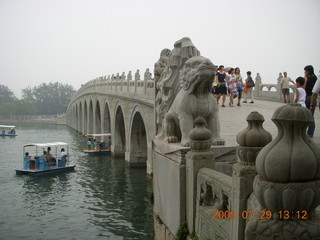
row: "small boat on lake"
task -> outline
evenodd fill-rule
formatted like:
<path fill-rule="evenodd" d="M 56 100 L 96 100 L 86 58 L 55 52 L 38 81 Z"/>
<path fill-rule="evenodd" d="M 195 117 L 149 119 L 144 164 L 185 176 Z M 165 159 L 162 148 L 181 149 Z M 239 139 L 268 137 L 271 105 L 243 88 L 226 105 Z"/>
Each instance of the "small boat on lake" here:
<path fill-rule="evenodd" d="M 1 128 L 0 135 L 1 136 L 17 136 L 15 128 L 15 126 L 5 125 L 0 125 L 0 130 Z"/>
<path fill-rule="evenodd" d="M 59 172 L 71 171 L 75 169 L 75 165 L 69 165 L 69 153 L 68 144 L 63 142 L 55 142 L 51 143 L 32 143 L 24 145 L 23 150 L 23 168 L 15 169 L 17 175 L 22 175 L 39 176 L 51 174 Z"/>
<path fill-rule="evenodd" d="M 101 133 L 99 134 L 88 134 L 86 135 L 87 139 L 87 147 L 84 149 L 84 153 L 86 153 L 90 155 L 99 155 L 110 154 L 111 152 L 111 133 Z"/>

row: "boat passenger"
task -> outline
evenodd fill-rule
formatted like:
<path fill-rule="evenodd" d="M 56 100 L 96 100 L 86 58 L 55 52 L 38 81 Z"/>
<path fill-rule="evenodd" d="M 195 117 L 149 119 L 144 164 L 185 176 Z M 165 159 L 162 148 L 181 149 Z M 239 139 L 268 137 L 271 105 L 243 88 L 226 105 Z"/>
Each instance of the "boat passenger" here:
<path fill-rule="evenodd" d="M 47 148 L 47 152 L 46 156 L 49 161 L 49 164 L 52 166 L 56 165 L 56 159 L 51 155 L 50 150 L 51 152 L 51 147 L 49 147 Z"/>
<path fill-rule="evenodd" d="M 59 156 L 59 159 L 61 159 L 65 156 L 67 156 L 67 153 L 66 153 L 64 148 L 62 148 Z"/>
<path fill-rule="evenodd" d="M 5 128 L 2 129 L 2 134 L 5 135 L 6 131 L 5 132 Z"/>
<path fill-rule="evenodd" d="M 90 151 L 92 143 L 91 142 L 91 138 L 89 138 L 87 142 L 88 151 L 89 149 Z"/>
<path fill-rule="evenodd" d="M 97 145 L 96 139 L 94 139 L 93 144 L 94 150 L 98 150 Z"/>

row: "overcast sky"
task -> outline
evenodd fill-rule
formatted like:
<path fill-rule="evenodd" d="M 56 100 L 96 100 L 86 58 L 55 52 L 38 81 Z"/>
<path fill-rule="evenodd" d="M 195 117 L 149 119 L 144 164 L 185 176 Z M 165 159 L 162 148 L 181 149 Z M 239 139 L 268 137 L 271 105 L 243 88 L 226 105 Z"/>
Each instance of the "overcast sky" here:
<path fill-rule="evenodd" d="M 244 75 L 247 70 L 252 70 L 254 77 L 258 71 L 264 83 L 275 83 L 280 71 L 287 71 L 289 76 L 294 79 L 303 74 L 303 68 L 309 64 L 313 65 L 318 76 L 320 68 L 320 0 L 229 0 L 222 1 L 210 0 L 163 0 L 159 1 L 111 0 L 0 0 L 0 83 L 9 87 L 17 96 L 21 98 L 21 89 L 38 85 L 43 82 L 57 81 L 72 84 L 76 89 L 91 79 L 104 75 L 140 70 L 142 75 L 148 67 L 153 73 L 153 65 L 158 60 L 160 52 L 163 48 L 173 48 L 174 42 L 184 37 L 189 37 L 204 57 L 209 58 L 214 64 L 239 67 Z"/>

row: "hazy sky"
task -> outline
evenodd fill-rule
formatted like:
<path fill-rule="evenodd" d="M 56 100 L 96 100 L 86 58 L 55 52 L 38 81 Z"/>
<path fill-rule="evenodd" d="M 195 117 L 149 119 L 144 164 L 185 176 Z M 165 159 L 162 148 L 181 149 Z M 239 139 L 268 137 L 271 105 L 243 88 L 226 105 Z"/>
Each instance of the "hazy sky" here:
<path fill-rule="evenodd" d="M 158 60 L 160 52 L 163 48 L 173 48 L 174 42 L 185 36 L 189 37 L 204 57 L 209 58 L 214 64 L 239 67 L 244 75 L 247 70 L 252 70 L 254 77 L 258 71 L 265 83 L 275 83 L 280 71 L 288 71 L 288 75 L 294 79 L 303 74 L 303 67 L 309 64 L 313 65 L 318 76 L 320 65 L 320 0 L 249 0 L 245 1 L 235 0 L 196 0 L 163 0 L 159 1 L 111 0 L 0 0 L 0 83 L 9 87 L 17 96 L 21 98 L 21 89 L 45 82 L 57 81 L 72 84 L 76 89 L 91 79 L 104 75 L 140 70 L 142 75 L 148 67 L 153 73 L 153 65 Z"/>

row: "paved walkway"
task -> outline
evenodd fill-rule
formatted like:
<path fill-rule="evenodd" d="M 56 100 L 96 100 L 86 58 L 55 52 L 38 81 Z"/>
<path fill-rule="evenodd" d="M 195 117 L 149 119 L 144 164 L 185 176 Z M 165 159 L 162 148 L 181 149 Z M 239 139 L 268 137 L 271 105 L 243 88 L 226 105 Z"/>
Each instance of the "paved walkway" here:
<path fill-rule="evenodd" d="M 284 103 L 256 100 L 254 104 L 246 103 L 241 103 L 241 107 L 236 106 L 232 107 L 227 106 L 229 101 L 227 98 L 226 103 L 226 107 L 222 108 L 220 104 L 219 113 L 220 119 L 221 137 L 226 140 L 226 145 L 237 145 L 236 136 L 239 132 L 247 127 L 246 119 L 249 113 L 253 111 L 257 111 L 264 116 L 265 120 L 263 127 L 272 134 L 274 139 L 277 135 L 277 128 L 275 124 L 271 121 L 274 111 L 279 107 L 284 105 Z M 313 140 L 320 144 L 320 114 L 318 106 L 315 112 L 315 119 L 316 129 Z"/>

